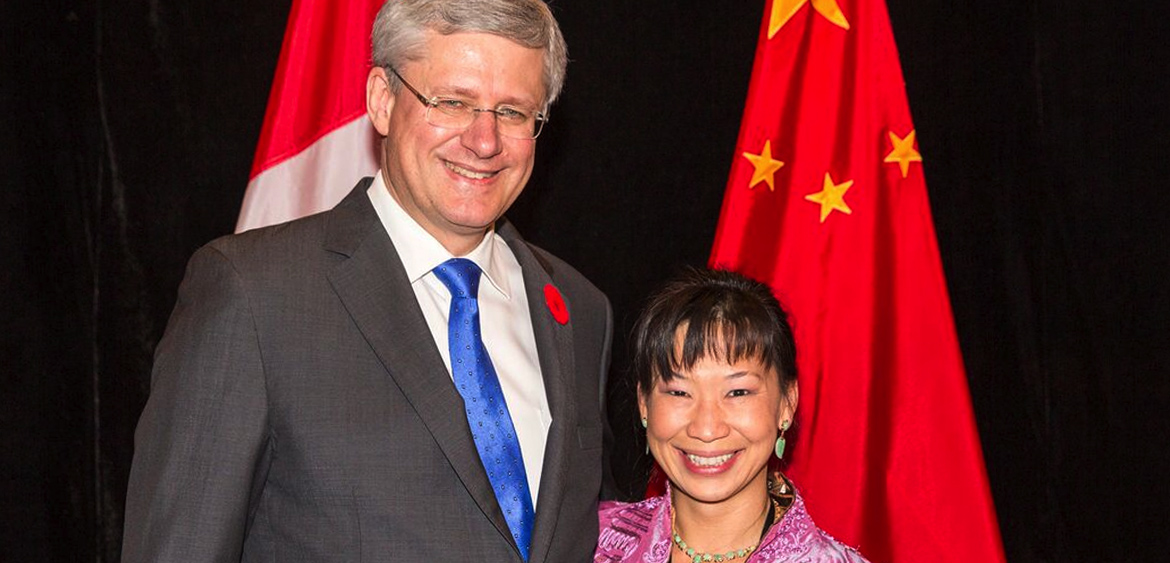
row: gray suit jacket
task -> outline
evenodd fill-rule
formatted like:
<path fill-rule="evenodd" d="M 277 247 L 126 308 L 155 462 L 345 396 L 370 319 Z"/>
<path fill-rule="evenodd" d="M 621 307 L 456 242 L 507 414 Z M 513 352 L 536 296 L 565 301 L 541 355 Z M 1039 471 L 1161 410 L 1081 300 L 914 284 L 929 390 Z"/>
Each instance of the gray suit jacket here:
<path fill-rule="evenodd" d="M 301 220 L 216 240 L 193 255 L 165 334 L 156 351 L 151 394 L 136 430 L 136 449 L 129 483 L 123 552 L 123 562 L 221 562 L 521 561 L 481 464 L 457 392 L 438 352 L 396 252 L 365 193 L 367 178 L 336 209 Z M 606 297 L 568 265 L 526 242 L 503 220 L 496 231 L 506 239 L 522 267 L 552 419 L 536 511 L 530 561 L 589 561 L 597 538 L 596 506 L 602 481 L 604 419 L 600 403 L 608 361 L 613 318 Z M 561 292 L 571 314 L 568 324 L 559 324 L 545 305 L 544 287 L 550 283 Z"/>

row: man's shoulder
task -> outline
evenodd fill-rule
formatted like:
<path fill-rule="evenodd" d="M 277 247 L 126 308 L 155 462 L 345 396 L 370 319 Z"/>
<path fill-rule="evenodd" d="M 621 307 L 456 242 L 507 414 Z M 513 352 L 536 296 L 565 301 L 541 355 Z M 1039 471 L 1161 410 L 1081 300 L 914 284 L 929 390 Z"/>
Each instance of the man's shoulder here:
<path fill-rule="evenodd" d="M 519 234 L 514 226 L 505 221 L 499 226 L 499 233 L 516 252 L 518 246 L 528 251 L 537 263 L 561 290 L 586 298 L 607 301 L 604 293 L 591 282 L 588 278 L 567 262 L 541 247 L 526 240 Z"/>
<path fill-rule="evenodd" d="M 220 237 L 206 244 L 199 252 L 221 254 L 234 264 L 253 264 L 260 265 L 293 260 L 311 260 L 318 256 L 328 255 L 331 248 L 344 252 L 349 251 L 366 237 L 372 218 L 376 217 L 364 191 L 369 183 L 369 178 L 362 180 L 343 201 L 331 209 L 287 222 Z"/>
<path fill-rule="evenodd" d="M 282 264 L 300 263 L 303 267 L 321 252 L 323 236 L 324 215 L 330 212 L 326 212 L 285 223 L 254 229 L 239 233 L 222 236 L 209 242 L 195 252 L 191 260 L 191 265 L 208 259 L 221 260 L 231 265 L 232 269 L 247 276 L 277 268 Z"/>
<path fill-rule="evenodd" d="M 524 241 L 523 243 L 532 251 L 533 255 L 555 281 L 567 281 L 580 285 L 583 290 L 600 294 L 601 292 L 588 278 L 567 262 L 548 251 L 534 244 Z"/>
<path fill-rule="evenodd" d="M 584 275 L 568 263 L 539 246 L 520 240 L 532 257 L 547 274 L 551 281 L 551 287 L 543 288 L 545 299 L 552 308 L 556 302 L 563 300 L 567 305 L 570 312 L 582 313 L 586 316 L 576 318 L 580 319 L 591 318 L 607 326 L 612 320 L 612 308 L 607 296 Z"/>
<path fill-rule="evenodd" d="M 313 243 L 318 247 L 323 239 L 324 228 L 327 221 L 327 215 L 332 211 L 326 211 L 321 213 L 274 225 L 252 229 L 243 232 L 221 236 L 207 243 L 206 247 L 230 257 L 246 257 L 254 255 L 264 256 L 284 251 L 302 248 L 306 245 Z"/>

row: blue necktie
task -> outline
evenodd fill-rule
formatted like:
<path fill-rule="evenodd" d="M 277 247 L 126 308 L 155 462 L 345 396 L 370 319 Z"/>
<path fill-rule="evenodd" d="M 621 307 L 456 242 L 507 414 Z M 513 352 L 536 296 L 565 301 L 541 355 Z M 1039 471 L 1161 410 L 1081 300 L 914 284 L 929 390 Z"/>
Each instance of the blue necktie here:
<path fill-rule="evenodd" d="M 475 263 L 467 259 L 453 258 L 436 267 L 433 271 L 451 293 L 448 335 L 453 380 L 464 401 L 467 418 L 479 455 L 511 532 L 523 558 L 528 559 L 534 516 L 534 510 L 519 443 L 499 381 L 481 337 L 477 296 L 481 271 Z"/>

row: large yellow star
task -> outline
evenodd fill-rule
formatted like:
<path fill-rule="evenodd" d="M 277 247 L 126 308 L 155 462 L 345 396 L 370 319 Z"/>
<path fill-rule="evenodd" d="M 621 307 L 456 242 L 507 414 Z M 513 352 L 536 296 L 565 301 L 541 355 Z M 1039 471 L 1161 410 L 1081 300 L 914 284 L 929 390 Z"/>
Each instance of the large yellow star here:
<path fill-rule="evenodd" d="M 769 26 L 768 38 L 770 39 L 807 3 L 811 3 L 814 9 L 820 14 L 834 24 L 846 30 L 850 28 L 849 24 L 836 0 L 773 0 Z"/>
<path fill-rule="evenodd" d="M 812 202 L 819 203 L 821 207 L 820 212 L 820 221 L 822 224 L 834 209 L 846 214 L 851 214 L 851 210 L 844 200 L 845 193 L 851 188 L 854 181 L 850 180 L 840 184 L 836 184 L 831 178 L 830 174 L 826 173 L 824 179 L 822 191 L 807 195 L 805 199 Z"/>
<path fill-rule="evenodd" d="M 892 150 L 884 159 L 884 163 L 898 163 L 900 168 L 902 177 L 906 179 L 911 162 L 922 162 L 922 158 L 919 152 L 914 149 L 916 130 L 912 130 L 903 138 L 899 138 L 892 131 L 888 132 L 889 138 L 893 146 Z"/>
<path fill-rule="evenodd" d="M 766 182 L 770 191 L 774 191 L 774 173 L 782 167 L 784 163 L 772 158 L 770 146 L 770 140 L 766 140 L 763 149 L 759 155 L 748 152 L 743 152 L 742 155 L 750 161 L 754 167 L 754 171 L 748 187 L 753 188 L 762 181 Z"/>

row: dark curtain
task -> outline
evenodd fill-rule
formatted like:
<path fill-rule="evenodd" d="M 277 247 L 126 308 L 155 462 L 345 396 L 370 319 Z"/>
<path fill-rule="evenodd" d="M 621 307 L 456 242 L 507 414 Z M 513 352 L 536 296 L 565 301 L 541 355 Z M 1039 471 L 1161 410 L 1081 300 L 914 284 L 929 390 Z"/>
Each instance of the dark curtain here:
<path fill-rule="evenodd" d="M 1160 2 L 888 0 L 929 185 L 938 235 L 1003 537 L 1010 562 L 1161 561 L 1170 553 L 1167 468 L 1170 400 L 1170 251 L 1167 128 L 1170 124 L 1168 10 Z M 0 561 L 117 561 L 134 426 L 148 391 L 152 349 L 163 331 L 187 257 L 202 244 L 233 229 L 284 31 L 289 2 L 3 0 L 0 5 L 0 304 Z M 509 215 L 528 237 L 577 266 L 611 296 L 618 322 L 610 397 L 618 483 L 635 495 L 645 478 L 625 357 L 625 336 L 645 295 L 680 265 L 706 262 L 742 111 L 763 2 L 577 1 L 552 2 L 570 44 L 571 63 L 566 90 L 539 145 L 537 172 Z"/>

